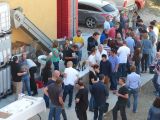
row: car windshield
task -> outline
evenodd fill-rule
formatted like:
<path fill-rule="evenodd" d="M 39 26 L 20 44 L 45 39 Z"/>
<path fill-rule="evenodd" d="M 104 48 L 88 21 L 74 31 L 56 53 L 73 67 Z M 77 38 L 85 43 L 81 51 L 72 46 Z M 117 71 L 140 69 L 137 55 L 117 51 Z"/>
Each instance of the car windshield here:
<path fill-rule="evenodd" d="M 102 9 L 107 12 L 111 12 L 115 11 L 114 7 L 112 5 L 108 4 L 104 6 L 103 5 Z"/>

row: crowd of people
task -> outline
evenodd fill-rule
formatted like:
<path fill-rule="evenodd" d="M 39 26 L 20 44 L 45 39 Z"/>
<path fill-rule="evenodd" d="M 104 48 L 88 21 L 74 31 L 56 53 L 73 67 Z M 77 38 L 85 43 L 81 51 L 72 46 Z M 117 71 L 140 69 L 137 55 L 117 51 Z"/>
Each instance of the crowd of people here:
<path fill-rule="evenodd" d="M 131 106 L 130 99 L 133 94 L 133 106 L 132 110 L 134 114 L 138 112 L 138 102 L 141 85 L 141 75 L 148 72 L 154 72 L 155 74 L 152 81 L 155 88 L 154 92 L 157 97 L 149 111 L 148 120 L 160 120 L 160 50 L 160 44 L 158 41 L 158 37 L 159 31 L 157 27 L 157 21 L 155 20 L 151 21 L 149 26 L 145 25 L 143 21 L 136 11 L 134 12 L 132 18 L 128 18 L 126 13 L 121 14 L 120 21 L 116 21 L 113 17 L 112 21 L 109 16 L 107 16 L 103 27 L 104 29 L 102 33 L 94 32 L 93 35 L 88 38 L 87 45 L 88 59 L 83 63 L 88 63 L 89 67 L 89 75 L 88 86 L 79 76 L 79 70 L 77 67 L 81 61 L 83 53 L 81 49 L 84 49 L 84 41 L 81 30 L 77 30 L 77 35 L 73 39 L 73 43 L 71 46 L 69 41 L 67 40 L 62 48 L 58 49 L 58 41 L 53 43 L 52 55 L 48 56 L 46 64 L 42 71 L 41 77 L 44 85 L 44 98 L 46 105 L 50 110 L 48 120 L 53 120 L 51 119 L 60 120 L 61 113 L 64 120 L 67 120 L 67 116 L 64 105 L 67 95 L 69 95 L 68 108 L 72 107 L 73 101 L 73 96 L 74 88 L 78 89 L 75 98 L 75 110 L 79 120 L 87 120 L 87 109 L 94 113 L 93 120 L 103 120 L 103 114 L 107 111 L 108 105 L 106 102 L 109 96 L 109 91 L 112 91 L 118 98 L 117 102 L 112 111 L 113 116 L 113 120 L 117 120 L 117 114 L 119 110 L 123 120 L 127 120 L 126 107 L 130 108 Z M 37 66 L 30 59 L 26 59 L 26 54 L 22 53 L 22 59 L 19 63 L 17 56 L 13 57 L 12 72 L 12 77 L 16 87 L 17 98 L 19 93 L 24 92 L 25 86 L 29 96 L 38 94 L 34 78 L 34 74 Z M 65 68 L 63 72 L 59 72 L 59 63 L 61 58 L 64 62 Z M 91 95 L 88 102 L 89 91 Z M 52 71 L 52 64 L 54 67 L 54 71 Z M 20 85 L 22 80 L 24 86 Z M 59 53 L 60 51 L 64 54 L 63 55 Z M 100 43 L 98 41 L 100 37 Z M 31 89 L 33 92 L 31 95 Z"/>

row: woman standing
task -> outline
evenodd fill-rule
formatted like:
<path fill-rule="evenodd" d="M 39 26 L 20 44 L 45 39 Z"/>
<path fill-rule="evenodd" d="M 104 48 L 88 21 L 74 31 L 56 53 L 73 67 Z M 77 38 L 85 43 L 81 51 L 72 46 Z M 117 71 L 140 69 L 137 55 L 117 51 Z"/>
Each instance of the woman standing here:
<path fill-rule="evenodd" d="M 87 120 L 87 111 L 86 113 L 88 106 L 88 91 L 85 87 L 83 82 L 80 80 L 78 82 L 79 89 L 76 95 L 76 100 L 75 98 L 76 106 L 75 108 L 77 116 L 79 120 Z"/>
<path fill-rule="evenodd" d="M 141 65 L 142 69 L 142 73 L 147 72 L 148 64 L 149 60 L 149 56 L 152 49 L 152 43 L 149 39 L 148 41 L 148 35 L 145 33 L 144 32 L 142 38 L 143 38 L 141 42 L 142 46 L 142 56 L 141 63 L 142 67 Z"/>
<path fill-rule="evenodd" d="M 96 64 L 92 66 L 92 68 L 89 73 L 89 86 L 90 92 L 92 90 L 92 86 L 93 84 L 98 82 L 99 66 L 99 65 Z M 95 103 L 93 95 L 91 93 L 91 96 L 89 104 L 89 111 L 94 111 L 94 107 Z"/>
<path fill-rule="evenodd" d="M 54 66 L 54 70 L 59 70 L 59 60 L 60 60 L 58 48 L 58 43 L 59 42 L 55 41 L 54 40 L 52 52 L 52 56 L 51 60 L 52 60 Z"/>
<path fill-rule="evenodd" d="M 149 109 L 148 117 L 147 120 L 159 120 L 160 118 L 160 97 L 157 97 L 153 103 L 152 107 Z"/>
<path fill-rule="evenodd" d="M 136 48 L 134 52 L 133 58 L 132 59 L 135 63 L 136 69 L 136 73 L 139 74 L 140 74 L 140 70 L 141 56 L 141 49 L 140 48 Z"/>

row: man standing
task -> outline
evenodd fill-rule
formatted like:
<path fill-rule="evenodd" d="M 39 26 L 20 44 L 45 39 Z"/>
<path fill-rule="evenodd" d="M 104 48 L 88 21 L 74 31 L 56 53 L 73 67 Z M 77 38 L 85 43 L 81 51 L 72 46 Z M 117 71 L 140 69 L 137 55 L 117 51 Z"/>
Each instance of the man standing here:
<path fill-rule="evenodd" d="M 113 41 L 115 39 L 117 31 L 118 31 L 120 24 L 118 23 L 116 23 L 114 27 L 110 28 L 108 32 L 108 38 L 111 38 Z"/>
<path fill-rule="evenodd" d="M 149 37 L 149 41 L 150 39 L 152 43 L 152 47 L 151 54 L 149 56 L 149 64 L 153 64 L 152 63 L 156 56 L 156 51 L 157 53 L 156 49 L 156 45 L 157 41 L 158 38 L 153 30 L 154 29 L 153 26 L 149 26 L 149 30 L 148 28 L 149 32 L 148 33 Z"/>
<path fill-rule="evenodd" d="M 109 56 L 109 60 L 111 64 L 112 68 L 111 77 L 110 81 L 111 83 L 110 89 L 113 90 L 117 90 L 117 75 L 119 64 L 119 60 L 117 55 L 116 54 L 116 50 L 114 49 L 111 50 L 111 55 Z"/>
<path fill-rule="evenodd" d="M 93 47 L 88 58 L 89 66 L 90 71 L 91 70 L 93 65 L 97 64 L 96 59 L 96 49 L 94 48 Z"/>
<path fill-rule="evenodd" d="M 120 112 L 122 120 L 127 120 L 126 111 L 125 111 L 128 99 L 128 90 L 126 86 L 125 85 L 125 78 L 119 78 L 119 83 L 121 87 L 119 88 L 118 92 L 115 92 L 115 93 L 118 97 L 118 101 L 117 101 L 115 106 L 114 107 L 112 111 L 113 116 L 113 120 L 117 120 L 117 113 L 120 109 Z"/>
<path fill-rule="evenodd" d="M 46 84 L 45 82 L 45 87 L 51 85 L 49 84 L 55 83 L 56 80 L 59 79 L 60 75 L 60 72 L 57 70 L 56 70 L 51 74 L 51 76 L 52 74 L 51 79 L 46 78 L 48 79 L 47 82 Z M 44 98 L 46 105 L 46 107 L 49 107 L 49 100 L 48 95 L 47 97 L 44 93 L 43 99 Z M 51 61 L 51 63 L 52 63 L 52 62 Z"/>
<path fill-rule="evenodd" d="M 69 95 L 69 100 L 68 107 L 71 107 L 72 103 L 73 96 L 73 92 L 74 86 L 76 82 L 78 79 L 78 74 L 79 74 L 77 70 L 73 68 L 73 64 L 72 61 L 68 61 L 67 64 L 67 68 L 65 68 L 64 73 L 64 88 L 63 97 L 64 103 L 67 95 L 68 93 Z"/>
<path fill-rule="evenodd" d="M 84 87 L 84 83 L 80 80 L 78 82 L 79 90 L 76 95 L 76 100 L 75 98 L 76 106 L 75 108 L 77 116 L 79 120 L 87 120 L 87 113 L 86 113 L 88 106 L 88 90 Z"/>
<path fill-rule="evenodd" d="M 88 38 L 88 45 L 87 46 L 88 54 L 89 56 L 92 49 L 97 47 L 98 46 L 98 42 L 97 41 L 99 37 L 100 34 L 98 32 L 94 32 L 92 36 Z"/>
<path fill-rule="evenodd" d="M 64 103 L 62 97 L 63 93 L 62 86 L 62 81 L 59 79 L 58 79 L 54 82 L 56 83 L 51 84 L 48 86 L 44 88 L 44 92 L 48 97 L 49 95 L 49 97 L 51 101 L 52 105 L 51 104 L 52 108 L 50 110 L 48 120 L 52 120 L 52 117 L 54 117 L 54 120 L 60 120 L 60 116 L 62 112 L 62 108 L 64 107 Z"/>
<path fill-rule="evenodd" d="M 76 34 L 77 32 L 77 37 L 76 35 L 73 39 L 73 43 L 77 45 L 78 47 L 78 61 L 81 61 L 82 55 L 82 49 L 84 45 L 84 40 L 81 35 L 83 33 L 79 30 L 77 30 Z"/>
<path fill-rule="evenodd" d="M 52 78 L 48 80 L 48 81 L 45 87 L 46 87 L 52 84 L 56 83 L 57 80 L 60 79 L 60 71 L 56 70 L 52 73 Z M 44 96 L 44 98 L 46 103 L 47 103 L 50 108 L 51 114 L 53 114 L 52 111 L 54 111 L 55 108 L 54 107 L 51 103 L 51 105 L 49 105 L 49 95 L 48 97 L 45 93 Z M 64 108 L 62 110 L 62 115 L 64 120 L 67 120 L 67 116 Z"/>
<path fill-rule="evenodd" d="M 22 60 L 20 62 L 21 67 L 21 71 L 26 72 L 26 74 L 22 76 L 23 87 L 22 88 L 22 92 L 23 94 L 25 90 L 25 86 L 29 96 L 31 96 L 31 92 L 30 81 L 29 71 L 29 67 L 27 61 L 26 57 L 27 59 L 27 55 L 24 51 L 24 53 L 22 53 L 22 59 L 21 57 Z"/>
<path fill-rule="evenodd" d="M 111 74 L 112 68 L 110 61 L 108 60 L 106 55 L 104 53 L 102 56 L 102 59 L 100 63 L 100 74 L 104 74 L 105 76 L 105 83 L 108 88 L 110 88 L 108 86 L 110 78 L 111 78 Z"/>
<path fill-rule="evenodd" d="M 117 51 L 119 59 L 119 72 L 118 70 L 120 77 L 126 77 L 126 68 L 128 56 L 130 55 L 130 49 L 126 46 L 126 42 L 124 40 L 123 45 L 124 46 L 119 47 L 118 51 Z"/>
<path fill-rule="evenodd" d="M 66 52 L 64 57 L 65 61 L 65 64 L 66 66 L 68 61 L 72 61 L 75 66 L 77 65 L 77 56 L 76 52 L 78 51 L 78 46 L 76 45 L 72 45 L 71 49 L 69 48 Z"/>
<path fill-rule="evenodd" d="M 105 21 L 104 24 L 104 29 L 109 30 L 111 28 L 110 25 L 110 16 L 107 16 Z"/>
<path fill-rule="evenodd" d="M 30 79 L 31 92 L 32 91 L 33 91 L 33 95 L 32 93 L 33 97 L 34 95 L 38 94 L 37 87 L 35 80 L 35 74 L 37 71 L 37 66 L 34 62 L 33 60 L 29 59 L 27 59 L 27 63 L 29 67 Z"/>
<path fill-rule="evenodd" d="M 130 51 L 131 57 L 134 53 L 135 41 L 134 40 L 130 35 L 129 31 L 127 34 L 126 32 L 126 39 L 125 40 L 128 48 L 130 48 Z"/>
<path fill-rule="evenodd" d="M 17 56 L 14 56 L 13 59 L 13 61 L 11 65 L 11 71 L 13 83 L 13 88 L 16 94 L 16 101 L 18 98 L 18 96 L 21 92 L 22 94 L 22 76 L 28 73 L 23 71 L 22 73 L 20 66 L 19 61 Z"/>
<path fill-rule="evenodd" d="M 108 99 L 109 94 L 108 90 L 107 90 L 105 85 L 104 84 L 105 76 L 102 74 L 100 74 L 99 77 L 99 82 L 98 82 L 94 84 L 93 85 L 91 91 L 94 97 L 95 101 L 94 116 L 94 120 L 97 120 L 98 117 L 98 120 L 102 120 L 103 118 L 103 113 L 104 113 L 101 108 L 106 102 L 107 97 Z"/>
<path fill-rule="evenodd" d="M 139 90 L 141 86 L 140 74 L 139 76 L 136 72 L 136 67 L 135 66 L 131 66 L 130 68 L 131 74 L 130 73 L 127 77 L 126 87 L 127 85 L 129 92 L 128 106 L 130 109 L 130 98 L 132 94 L 134 99 L 133 106 L 133 113 L 136 113 L 137 112 L 138 100 L 138 96 Z"/>

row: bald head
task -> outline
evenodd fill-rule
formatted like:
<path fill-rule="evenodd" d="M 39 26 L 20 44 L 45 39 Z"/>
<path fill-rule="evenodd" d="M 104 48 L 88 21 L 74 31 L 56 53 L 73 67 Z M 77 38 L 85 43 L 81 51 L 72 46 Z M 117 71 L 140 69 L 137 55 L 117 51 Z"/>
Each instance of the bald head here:
<path fill-rule="evenodd" d="M 60 77 L 60 71 L 56 70 L 54 70 L 52 74 L 53 77 L 57 79 Z"/>

